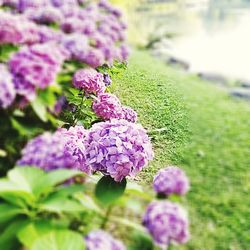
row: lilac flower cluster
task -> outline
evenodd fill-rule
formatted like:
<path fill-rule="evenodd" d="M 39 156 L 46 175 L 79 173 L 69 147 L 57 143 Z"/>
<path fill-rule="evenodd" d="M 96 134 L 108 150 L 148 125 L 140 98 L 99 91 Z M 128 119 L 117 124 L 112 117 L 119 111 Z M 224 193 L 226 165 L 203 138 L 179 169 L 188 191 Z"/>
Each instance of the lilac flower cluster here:
<path fill-rule="evenodd" d="M 92 107 L 93 111 L 97 114 L 96 115 L 104 120 L 117 119 L 121 119 L 122 117 L 122 106 L 119 100 L 115 95 L 107 93 L 102 93 L 104 94 L 100 94 L 97 99 L 94 100 Z"/>
<path fill-rule="evenodd" d="M 31 101 L 35 99 L 37 89 L 43 89 L 50 85 L 54 83 L 57 74 L 60 70 L 66 54 L 63 48 L 60 47 L 53 43 L 47 43 L 43 44 L 39 44 L 28 47 L 24 47 L 20 49 L 17 53 L 13 54 L 9 61 L 9 68 L 12 75 L 16 91 L 17 94 L 23 97 L 27 100 Z M 49 53 L 46 51 L 53 51 L 53 53 Z"/>
<path fill-rule="evenodd" d="M 24 18 L 25 17 L 16 16 L 6 12 L 0 11 L 0 44 L 10 43 L 11 44 L 31 44 L 35 43 L 40 42 L 40 36 L 38 31 L 39 31 L 38 27 L 33 23 Z"/>
<path fill-rule="evenodd" d="M 110 234 L 102 230 L 97 230 L 90 232 L 85 238 L 86 245 L 86 249 L 89 250 L 125 250 L 125 247 L 122 242 L 118 240 L 113 238 Z"/>
<path fill-rule="evenodd" d="M 92 170 L 86 165 L 85 154 L 85 147 L 83 142 L 86 132 L 83 127 L 72 127 L 68 130 L 64 129 L 59 129 L 53 134 L 48 132 L 36 137 L 30 141 L 28 143 L 22 151 L 22 157 L 17 163 L 18 166 L 24 166 L 26 165 L 39 167 L 47 171 L 60 168 L 71 168 L 78 169 L 89 174 Z"/>
<path fill-rule="evenodd" d="M 185 173 L 182 169 L 179 168 L 174 166 L 171 166 L 164 169 L 161 169 L 154 178 L 153 185 L 155 192 L 162 194 L 167 196 L 174 193 L 179 195 L 183 195 L 187 193 L 189 189 L 189 181 Z"/>
<path fill-rule="evenodd" d="M 124 119 L 130 122 L 131 122 L 135 123 L 137 119 L 137 114 L 133 109 L 129 107 L 123 106 L 122 105 L 119 100 L 115 95 L 107 93 L 103 93 L 99 95 L 98 95 L 97 99 L 95 99 L 93 103 L 92 108 L 96 115 L 104 120 L 117 119 Z"/>
<path fill-rule="evenodd" d="M 15 98 L 16 94 L 16 93 L 12 79 L 12 77 L 8 70 L 6 66 L 2 64 L 0 64 L 0 107 L 5 108 L 6 108 L 11 105 Z"/>
<path fill-rule="evenodd" d="M 183 208 L 177 204 L 169 201 L 154 201 L 149 204 L 143 219 L 143 224 L 147 229 L 152 236 L 156 244 L 165 249 L 172 241 L 182 244 L 187 242 L 189 238 L 189 229 L 188 231 L 189 224 L 187 214 Z"/>
<path fill-rule="evenodd" d="M 121 19 L 121 12 L 105 0 L 101 0 L 96 2 L 84 2 L 84 6 L 81 6 L 84 1 L 70 0 L 65 1 L 49 0 L 38 0 L 34 1 L 28 0 L 20 0 L 12 1 L 5 0 L 4 4 L 14 8 L 23 15 L 15 16 L 11 14 L 7 14 L 6 18 L 0 17 L 0 25 L 3 18 L 1 27 L 8 22 L 7 31 L 4 27 L 0 33 L 5 35 L 4 39 L 0 38 L 0 42 L 10 42 L 19 44 L 22 43 L 33 43 L 42 42 L 38 32 L 40 25 L 36 25 L 32 22 L 39 24 L 49 24 L 54 23 L 58 24 L 62 32 L 60 42 L 70 53 L 70 58 L 85 63 L 94 68 L 102 65 L 105 63 L 111 64 L 116 60 L 123 61 L 127 60 L 128 54 L 128 49 L 124 42 L 126 37 L 125 34 L 126 26 Z M 27 41 L 26 35 L 34 41 Z M 48 37 L 52 38 L 53 34 Z"/>
<path fill-rule="evenodd" d="M 125 120 L 121 120 L 113 119 L 114 120 L 94 124 L 86 136 L 86 161 L 88 166 L 89 164 L 94 171 L 100 171 L 106 175 L 110 175 L 115 181 L 120 182 L 124 178 L 128 176 L 133 177 L 147 165 L 150 160 L 152 160 L 153 156 L 152 146 L 146 132 L 141 125 L 132 123 Z"/>
<path fill-rule="evenodd" d="M 84 90 L 85 93 L 88 94 L 97 94 L 97 95 L 104 92 L 106 87 L 105 86 L 103 75 L 104 74 L 98 73 L 95 69 L 89 68 L 84 68 L 86 69 L 81 69 L 75 72 L 73 79 L 73 84 L 76 88 Z"/>

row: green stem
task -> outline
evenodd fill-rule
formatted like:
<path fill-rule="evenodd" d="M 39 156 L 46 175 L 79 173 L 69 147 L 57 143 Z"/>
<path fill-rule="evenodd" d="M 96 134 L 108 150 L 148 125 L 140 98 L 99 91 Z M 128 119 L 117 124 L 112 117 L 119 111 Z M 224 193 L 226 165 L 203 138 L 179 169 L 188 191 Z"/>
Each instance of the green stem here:
<path fill-rule="evenodd" d="M 102 229 L 106 229 L 105 228 L 109 219 L 109 217 L 112 211 L 112 207 L 113 208 L 111 204 L 110 207 L 109 205 L 106 211 L 106 213 L 103 220 L 101 227 Z"/>

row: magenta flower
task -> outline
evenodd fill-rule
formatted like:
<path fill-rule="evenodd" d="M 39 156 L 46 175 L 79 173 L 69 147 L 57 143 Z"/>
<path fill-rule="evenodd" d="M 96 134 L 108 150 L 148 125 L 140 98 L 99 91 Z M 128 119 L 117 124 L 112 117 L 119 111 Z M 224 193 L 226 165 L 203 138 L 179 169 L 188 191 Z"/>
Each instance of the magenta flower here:
<path fill-rule="evenodd" d="M 110 234 L 102 230 L 96 230 L 91 232 L 85 237 L 86 247 L 87 250 L 124 250 L 126 249 L 122 242 L 118 240 L 113 238 Z"/>
<path fill-rule="evenodd" d="M 12 81 L 12 77 L 5 65 L 1 64 L 0 65 L 0 107 L 5 108 L 9 107 L 13 102 L 15 98 L 16 94 L 16 93 L 13 82 Z"/>
<path fill-rule="evenodd" d="M 188 231 L 189 224 L 187 214 L 183 208 L 177 204 L 169 201 L 154 201 L 149 204 L 143 219 L 143 224 L 147 229 L 153 238 L 156 244 L 163 248 L 161 249 L 166 249 L 169 244 L 173 241 L 176 243 L 182 244 L 187 242 L 189 238 L 189 229 Z"/>
<path fill-rule="evenodd" d="M 17 52 L 18 53 L 13 54 L 9 62 L 9 67 L 11 72 L 13 76 L 15 86 L 17 94 L 22 96 L 31 101 L 35 99 L 36 93 L 36 89 L 43 89 L 50 85 L 54 83 L 56 77 L 58 72 L 59 72 L 66 55 L 64 50 L 58 45 L 51 43 L 44 44 L 34 45 L 30 47 L 24 47 Z"/>
<path fill-rule="evenodd" d="M 182 169 L 179 168 L 174 166 L 171 166 L 164 169 L 162 169 L 158 172 L 154 178 L 153 185 L 155 192 L 168 196 L 174 193 L 179 195 L 183 195 L 187 193 L 190 187 L 189 185 L 189 181 L 185 173 Z"/>
<path fill-rule="evenodd" d="M 133 109 L 129 107 L 123 106 L 122 109 L 122 118 L 130 122 L 131 122 L 135 123 L 137 120 L 137 114 Z"/>
<path fill-rule="evenodd" d="M 78 169 L 89 174 L 92 170 L 86 165 L 85 154 L 85 147 L 83 142 L 86 132 L 83 127 L 79 126 L 75 126 L 77 127 L 72 127 L 68 130 L 64 129 L 60 129 L 52 134 L 48 132 L 36 137 L 30 141 L 28 143 L 22 151 L 22 157 L 17 163 L 18 166 L 26 166 L 24 165 L 35 166 L 44 169 L 45 171 L 49 171 L 54 169 L 65 168 L 69 168 Z"/>
<path fill-rule="evenodd" d="M 75 72 L 73 79 L 73 84 L 76 88 L 84 90 L 86 94 L 92 94 L 90 93 L 97 94 L 97 95 L 104 92 L 105 90 L 105 85 L 103 77 L 103 75 L 95 70 L 91 68 L 84 68 L 86 69 L 81 69 Z"/>
<path fill-rule="evenodd" d="M 90 66 L 94 68 L 96 68 L 103 65 L 105 62 L 105 58 L 103 52 L 99 49 L 91 47 L 89 47 L 84 58 L 84 62 Z"/>
<path fill-rule="evenodd" d="M 113 119 L 114 120 L 94 124 L 87 134 L 85 143 L 86 145 L 86 153 L 87 165 L 90 165 L 93 171 L 100 171 L 106 175 L 110 175 L 115 181 L 120 182 L 124 178 L 128 176 L 134 177 L 139 172 L 147 165 L 149 161 L 153 159 L 153 154 L 151 142 L 144 128 L 139 124 L 130 123 L 125 120 L 121 120 Z"/>
<path fill-rule="evenodd" d="M 39 42 L 40 39 L 38 31 L 39 30 L 37 26 L 36 25 L 25 18 L 21 16 L 17 15 L 15 16 L 11 14 L 6 12 L 0 11 L 0 44 L 10 43 L 11 44 L 31 44 Z"/>
<path fill-rule="evenodd" d="M 97 114 L 96 115 L 104 120 L 109 120 L 114 118 L 119 119 L 123 118 L 123 112 L 121 104 L 119 100 L 115 95 L 107 93 L 101 93 L 103 94 L 99 94 L 97 99 L 94 100 L 92 107 L 93 111 Z"/>

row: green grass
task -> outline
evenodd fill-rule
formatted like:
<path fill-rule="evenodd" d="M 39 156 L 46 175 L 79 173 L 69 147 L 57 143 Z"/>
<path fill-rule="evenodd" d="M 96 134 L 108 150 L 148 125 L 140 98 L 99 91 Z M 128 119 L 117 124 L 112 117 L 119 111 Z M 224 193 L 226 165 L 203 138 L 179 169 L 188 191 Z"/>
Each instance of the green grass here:
<path fill-rule="evenodd" d="M 131 59 L 127 70 L 123 76 L 115 79 L 115 91 L 124 104 L 131 106 L 138 112 L 140 122 L 149 130 L 154 145 L 155 159 L 150 166 L 140 175 L 140 181 L 148 186 L 157 170 L 169 164 L 173 164 L 183 167 L 190 178 L 192 186 L 191 190 L 183 202 L 188 209 L 190 214 L 192 238 L 188 244 L 184 246 L 176 247 L 177 249 L 218 250 L 250 249 L 250 199 L 249 195 L 250 187 L 250 104 L 230 98 L 221 88 L 200 80 L 195 76 L 191 76 L 171 68 L 151 57 L 145 52 L 135 51 Z"/>

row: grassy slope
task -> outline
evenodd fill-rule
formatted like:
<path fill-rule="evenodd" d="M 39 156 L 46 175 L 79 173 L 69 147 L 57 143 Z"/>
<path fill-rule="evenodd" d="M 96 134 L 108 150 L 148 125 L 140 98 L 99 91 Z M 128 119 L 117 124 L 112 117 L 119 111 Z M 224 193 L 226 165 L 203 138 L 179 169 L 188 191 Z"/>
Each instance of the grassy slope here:
<path fill-rule="evenodd" d="M 183 201 L 189 210 L 192 224 L 192 240 L 185 246 L 177 248 L 183 249 L 208 250 L 249 249 L 250 245 L 250 218 L 250 201 L 248 193 L 250 188 L 249 182 L 250 178 L 250 109 L 249 104 L 231 99 L 221 89 L 200 80 L 194 76 L 188 76 L 172 69 L 143 52 L 135 52 L 130 61 L 128 69 L 122 78 L 115 79 L 117 94 L 125 104 L 132 106 L 139 114 L 139 119 L 142 124 L 151 131 L 156 156 L 152 164 L 141 176 L 141 182 L 150 183 L 155 172 L 167 164 L 175 164 L 183 167 L 191 179 L 192 189 Z M 160 132 L 153 130 L 163 128 Z"/>

